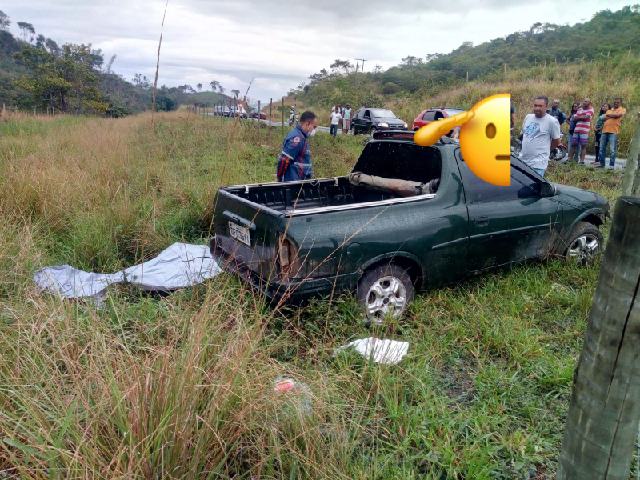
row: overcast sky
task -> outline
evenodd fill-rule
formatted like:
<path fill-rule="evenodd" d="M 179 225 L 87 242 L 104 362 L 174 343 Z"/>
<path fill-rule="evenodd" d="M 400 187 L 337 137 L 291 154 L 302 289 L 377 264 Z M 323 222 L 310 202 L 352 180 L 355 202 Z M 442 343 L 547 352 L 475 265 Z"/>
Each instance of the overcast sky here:
<path fill-rule="evenodd" d="M 561 24 L 572 24 L 589 20 L 597 11 L 607 8 L 616 10 L 635 1 L 597 0 L 532 1 L 528 0 L 337 0 L 304 1 L 299 0 L 169 0 L 164 29 L 160 63 L 159 84 L 171 85 L 202 83 L 208 89 L 209 81 L 218 80 L 227 90 L 238 89 L 244 93 L 250 80 L 255 79 L 248 96 L 254 99 L 278 98 L 322 68 L 327 68 L 337 58 L 345 59 L 366 58 L 365 69 L 369 71 L 376 65 L 386 68 L 400 63 L 400 58 L 410 55 L 421 57 L 428 53 L 448 53 L 466 40 L 477 44 L 529 27 L 537 21 Z M 59 42 L 90 43 L 103 51 L 106 63 L 112 54 L 118 55 L 112 69 L 130 80 L 136 72 L 153 79 L 164 0 L 2 0 L 0 7 L 12 20 L 12 32 L 17 33 L 16 23 L 23 20 L 32 24 L 38 32 Z"/>

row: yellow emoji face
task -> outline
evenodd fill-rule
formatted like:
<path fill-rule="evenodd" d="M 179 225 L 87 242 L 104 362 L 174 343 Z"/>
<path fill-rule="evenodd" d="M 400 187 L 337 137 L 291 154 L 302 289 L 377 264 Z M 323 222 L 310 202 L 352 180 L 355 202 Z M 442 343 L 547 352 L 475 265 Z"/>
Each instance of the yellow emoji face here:
<path fill-rule="evenodd" d="M 459 138 L 462 155 L 469 168 L 480 178 L 492 184 L 500 186 L 510 186 L 510 94 L 499 94 L 483 99 L 472 107 L 473 117 L 461 127 Z"/>

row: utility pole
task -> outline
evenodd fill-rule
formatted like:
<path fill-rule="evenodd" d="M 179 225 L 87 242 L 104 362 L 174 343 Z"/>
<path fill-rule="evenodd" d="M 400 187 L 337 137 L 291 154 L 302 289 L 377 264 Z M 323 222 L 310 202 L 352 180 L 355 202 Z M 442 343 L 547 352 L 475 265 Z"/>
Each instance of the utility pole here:
<path fill-rule="evenodd" d="M 363 58 L 357 58 L 354 60 L 358 61 L 362 61 L 362 73 L 364 73 L 364 62 L 367 60 Z M 357 71 L 357 67 L 358 63 L 356 66 L 356 73 Z"/>

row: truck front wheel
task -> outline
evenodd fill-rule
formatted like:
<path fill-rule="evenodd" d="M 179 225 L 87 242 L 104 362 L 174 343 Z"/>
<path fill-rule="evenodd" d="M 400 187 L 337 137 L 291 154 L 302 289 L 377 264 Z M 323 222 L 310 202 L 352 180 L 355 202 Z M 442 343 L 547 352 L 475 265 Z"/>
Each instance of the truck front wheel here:
<path fill-rule="evenodd" d="M 564 257 L 568 260 L 572 260 L 581 265 L 588 265 L 592 263 L 598 254 L 602 251 L 604 242 L 603 237 L 597 226 L 587 222 L 581 222 L 577 224 L 565 245 Z"/>
<path fill-rule="evenodd" d="M 407 271 L 396 265 L 388 264 L 372 268 L 365 273 L 358 283 L 357 292 L 357 298 L 359 302 L 365 309 L 367 319 L 373 323 L 382 324 L 385 318 L 389 316 L 395 318 L 401 317 L 406 311 L 408 305 L 413 299 L 415 292 L 414 286 Z"/>

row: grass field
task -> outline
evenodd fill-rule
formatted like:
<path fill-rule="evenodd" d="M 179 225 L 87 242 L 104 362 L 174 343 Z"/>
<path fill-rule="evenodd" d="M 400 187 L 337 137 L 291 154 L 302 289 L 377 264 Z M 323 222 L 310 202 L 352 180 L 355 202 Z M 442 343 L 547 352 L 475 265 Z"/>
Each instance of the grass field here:
<path fill-rule="evenodd" d="M 235 279 L 224 274 L 203 285 L 157 299 L 127 287 L 113 288 L 103 309 L 38 294 L 31 280 L 35 269 L 61 263 L 108 272 L 151 257 L 174 241 L 205 242 L 209 236 L 214 195 L 219 185 L 273 180 L 275 159 L 281 140 L 280 131 L 180 113 L 157 115 L 153 124 L 149 115 L 113 120 L 85 118 L 16 118 L 0 124 L 0 388 L 0 478 L 150 478 L 541 479 L 554 477 L 573 374 L 599 267 L 580 268 L 558 261 L 517 267 L 418 295 L 407 316 L 391 326 L 366 328 L 353 297 L 345 296 L 281 314 L 267 309 Z M 362 147 L 362 138 L 315 136 L 312 146 L 317 177 L 348 173 Z M 397 366 L 375 365 L 349 352 L 334 355 L 334 349 L 353 339 L 373 335 L 410 341 L 409 355 Z M 613 201 L 622 175 L 569 165 L 550 168 L 551 180 L 596 190 Z M 311 411 L 273 393 L 273 380 L 285 374 L 309 385 Z"/>

